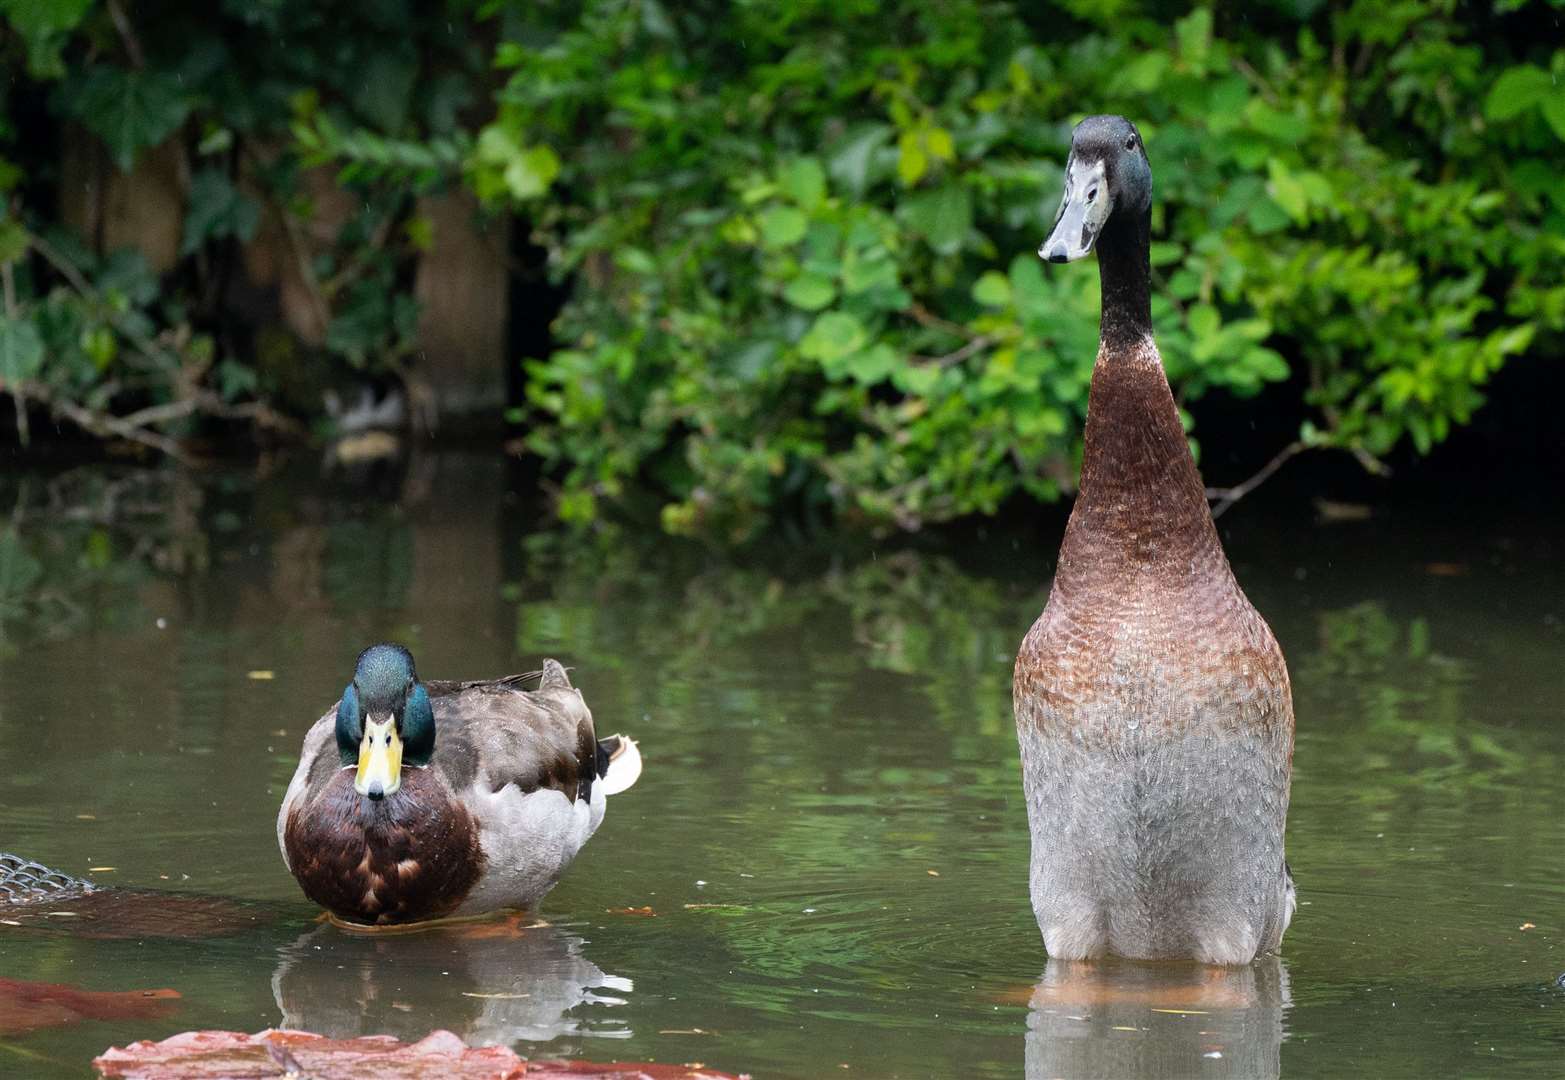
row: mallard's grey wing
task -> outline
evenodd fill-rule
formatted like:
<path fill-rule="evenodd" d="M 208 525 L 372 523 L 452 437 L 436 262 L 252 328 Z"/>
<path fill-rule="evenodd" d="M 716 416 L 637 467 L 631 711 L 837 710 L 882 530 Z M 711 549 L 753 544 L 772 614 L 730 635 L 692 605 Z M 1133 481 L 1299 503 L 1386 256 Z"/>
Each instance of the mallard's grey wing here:
<path fill-rule="evenodd" d="M 572 800 L 590 798 L 592 784 L 597 777 L 597 745 L 591 713 L 557 661 L 545 660 L 537 690 L 519 690 L 507 680 L 488 681 L 432 699 L 438 727 L 433 765 L 458 794 L 477 784 L 494 794 L 513 784 L 523 795 L 542 789 L 558 790 Z"/>
<path fill-rule="evenodd" d="M 449 680 L 423 680 L 423 684 L 431 699 L 471 690 L 496 689 L 522 689 L 526 684 L 536 682 L 545 674 L 541 671 L 532 671 L 505 676 L 497 679 L 459 681 Z"/>

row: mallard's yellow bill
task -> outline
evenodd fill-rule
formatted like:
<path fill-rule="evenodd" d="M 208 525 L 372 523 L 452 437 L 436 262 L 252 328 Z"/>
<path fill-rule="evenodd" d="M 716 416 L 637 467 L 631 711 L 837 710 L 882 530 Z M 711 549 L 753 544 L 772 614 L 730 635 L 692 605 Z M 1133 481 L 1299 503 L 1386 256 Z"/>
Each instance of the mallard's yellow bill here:
<path fill-rule="evenodd" d="M 400 786 L 401 776 L 402 741 L 395 729 L 395 719 L 390 717 L 383 721 L 366 720 L 355 780 L 355 790 L 372 798 L 380 798 L 395 793 Z"/>

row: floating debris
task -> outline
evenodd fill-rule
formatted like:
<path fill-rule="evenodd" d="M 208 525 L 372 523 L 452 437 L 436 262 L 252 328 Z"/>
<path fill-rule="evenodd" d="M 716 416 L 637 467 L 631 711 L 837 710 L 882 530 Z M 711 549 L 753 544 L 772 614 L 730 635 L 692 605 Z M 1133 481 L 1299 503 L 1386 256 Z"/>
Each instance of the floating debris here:
<path fill-rule="evenodd" d="M 469 1047 L 450 1031 L 438 1030 L 412 1044 L 382 1035 L 334 1039 L 303 1031 L 269 1029 L 252 1035 L 222 1031 L 189 1031 L 158 1042 L 142 1041 L 108 1049 L 92 1062 L 100 1076 L 132 1080 L 214 1080 L 239 1076 L 260 1078 L 309 1077 L 313 1080 L 340 1080 L 368 1076 L 389 1080 L 551 1080 L 748 1080 L 747 1076 L 708 1071 L 703 1064 L 596 1063 L 580 1061 L 526 1061 L 504 1046 Z"/>
<path fill-rule="evenodd" d="M 181 997 L 177 991 L 170 989 L 119 991 L 88 990 L 69 985 L 0 978 L 0 1035 L 17 1035 L 44 1028 L 61 1026 L 86 1020 L 154 1019 L 168 1015 L 176 1007 L 169 1003 Z"/>

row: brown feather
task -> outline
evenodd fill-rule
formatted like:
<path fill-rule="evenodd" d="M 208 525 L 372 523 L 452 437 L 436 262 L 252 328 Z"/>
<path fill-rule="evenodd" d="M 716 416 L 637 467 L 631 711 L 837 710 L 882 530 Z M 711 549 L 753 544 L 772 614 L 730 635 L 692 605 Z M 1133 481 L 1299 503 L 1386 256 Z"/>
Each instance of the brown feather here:
<path fill-rule="evenodd" d="M 293 809 L 284 832 L 289 865 L 309 899 L 345 919 L 371 924 L 403 923 L 438 918 L 456 909 L 481 876 L 485 864 L 474 819 L 428 769 L 405 769 L 399 791 L 375 802 L 354 791 L 352 770 L 340 769 L 323 787 L 313 787 L 309 797 Z"/>

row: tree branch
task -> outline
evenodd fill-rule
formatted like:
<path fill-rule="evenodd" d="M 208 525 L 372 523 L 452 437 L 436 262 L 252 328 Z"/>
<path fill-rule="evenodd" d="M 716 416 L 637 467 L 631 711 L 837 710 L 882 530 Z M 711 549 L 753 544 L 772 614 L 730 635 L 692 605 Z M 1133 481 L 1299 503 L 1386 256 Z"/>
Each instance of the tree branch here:
<path fill-rule="evenodd" d="M 184 464 L 191 464 L 191 458 L 176 440 L 162 434 L 129 424 L 121 418 L 65 400 L 56 400 L 47 391 L 27 390 L 28 395 L 47 404 L 49 408 L 91 433 L 103 437 L 113 435 L 156 449 Z"/>
<path fill-rule="evenodd" d="M 994 343 L 995 339 L 989 335 L 978 335 L 951 353 L 936 357 L 913 354 L 908 357 L 910 361 L 923 364 L 934 364 L 944 368 L 961 362 L 976 353 L 981 351 Z"/>
<path fill-rule="evenodd" d="M 908 309 L 908 314 L 921 325 L 931 328 L 938 329 L 962 338 L 972 339 L 975 335 L 969 328 L 942 318 L 932 313 L 921 303 L 913 302 Z"/>
<path fill-rule="evenodd" d="M 1214 521 L 1240 500 L 1268 479 L 1295 455 L 1308 448 L 1302 440 L 1296 440 L 1286 446 L 1265 465 L 1248 479 L 1231 488 L 1208 488 L 1206 492 L 1208 498 L 1216 501 L 1211 511 Z"/>

